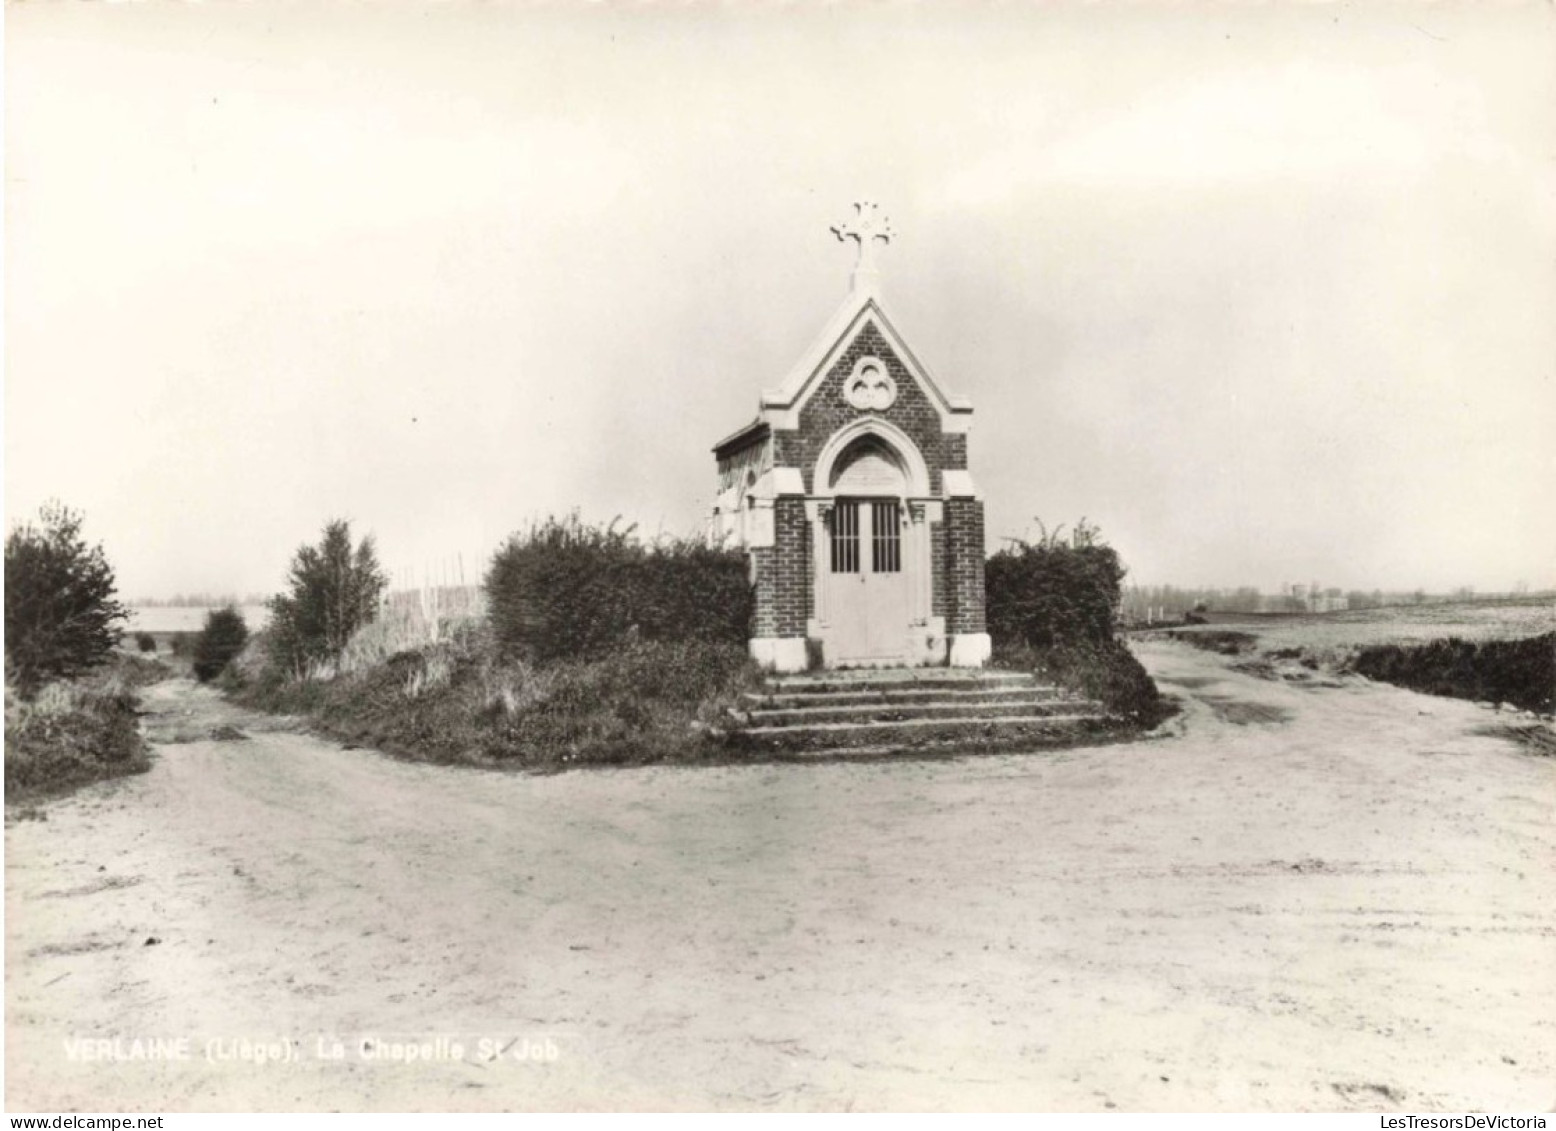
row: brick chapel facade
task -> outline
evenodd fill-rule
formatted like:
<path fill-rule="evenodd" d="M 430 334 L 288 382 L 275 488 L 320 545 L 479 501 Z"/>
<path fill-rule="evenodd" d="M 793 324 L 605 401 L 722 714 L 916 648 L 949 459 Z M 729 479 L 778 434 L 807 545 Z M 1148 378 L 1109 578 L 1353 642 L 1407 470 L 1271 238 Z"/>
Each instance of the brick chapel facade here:
<path fill-rule="evenodd" d="M 763 393 L 757 418 L 716 445 L 718 492 L 713 524 L 716 536 L 748 553 L 757 600 L 750 653 L 764 668 L 788 672 L 820 667 L 983 666 L 991 649 L 985 623 L 983 503 L 967 465 L 971 404 L 947 394 L 910 349 L 882 306 L 874 247 L 892 236 L 874 204 L 861 203 L 854 221 L 833 229 L 840 239 L 857 241 L 859 258 L 848 299 L 780 387 Z"/>

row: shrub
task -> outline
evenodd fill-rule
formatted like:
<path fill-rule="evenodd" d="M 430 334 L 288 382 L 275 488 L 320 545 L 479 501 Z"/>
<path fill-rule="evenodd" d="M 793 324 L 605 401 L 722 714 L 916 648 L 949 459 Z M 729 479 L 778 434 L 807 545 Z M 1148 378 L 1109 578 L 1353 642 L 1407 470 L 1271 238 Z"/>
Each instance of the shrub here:
<path fill-rule="evenodd" d="M 55 682 L 42 686 L 29 702 L 10 682 L 6 686 L 4 781 L 8 798 L 57 792 L 93 781 L 149 769 L 145 745 L 139 733 L 136 696 L 123 680 L 109 676 L 93 682 Z"/>
<path fill-rule="evenodd" d="M 479 616 L 461 612 L 445 613 L 424 607 L 421 602 L 392 600 L 387 602 L 374 621 L 358 630 L 350 639 L 338 658 L 334 668 L 338 674 L 349 674 L 384 662 L 396 654 L 422 649 L 484 630 L 484 620 Z"/>
<path fill-rule="evenodd" d="M 625 764 L 718 757 L 722 748 L 709 740 L 710 729 L 725 723 L 724 708 L 733 704 L 738 692 L 753 685 L 752 666 L 745 646 L 727 642 L 685 641 L 640 641 L 594 661 L 575 661 L 538 674 L 545 681 L 544 694 L 510 714 L 493 711 L 494 731 L 485 748 L 497 760 L 516 760 L 523 764 Z"/>
<path fill-rule="evenodd" d="M 997 666 L 1035 672 L 1042 678 L 1101 703 L 1109 713 L 1147 727 L 1162 721 L 1171 711 L 1144 667 L 1122 641 L 1114 640 L 1102 644 L 1090 643 L 1034 648 L 1022 644 L 996 646 L 993 660 Z"/>
<path fill-rule="evenodd" d="M 126 619 L 129 611 L 115 599 L 115 576 L 100 546 L 88 546 L 81 537 L 82 516 L 55 502 L 42 507 L 37 528 L 29 523 L 10 532 L 5 543 L 5 655 L 7 678 L 14 681 L 21 695 L 31 695 L 46 681 L 80 675 L 103 663 L 122 635 L 119 623 Z"/>
<path fill-rule="evenodd" d="M 295 554 L 289 573 L 290 593 L 271 598 L 271 621 L 266 635 L 276 666 L 300 677 L 313 663 L 336 660 L 356 629 L 372 621 L 387 581 L 379 566 L 371 536 L 366 537 L 353 549 L 349 523 L 341 519 L 326 523 L 318 546 L 302 546 Z"/>
<path fill-rule="evenodd" d="M 1171 639 L 1183 642 L 1201 650 L 1214 652 L 1226 655 L 1238 655 L 1257 649 L 1258 638 L 1255 634 L 1232 630 L 1168 631 L 1164 634 Z"/>
<path fill-rule="evenodd" d="M 135 640 L 137 648 L 140 652 L 147 653 L 153 653 L 157 651 L 158 647 L 155 637 L 149 632 L 140 631 L 135 634 Z"/>
<path fill-rule="evenodd" d="M 243 650 L 249 635 L 246 623 L 235 605 L 208 611 L 204 626 L 194 645 L 193 670 L 196 678 L 203 683 L 212 681 L 224 671 L 231 660 Z"/>
<path fill-rule="evenodd" d="M 251 688 L 262 683 L 277 683 L 285 678 L 286 673 L 277 670 L 272 661 L 272 649 L 268 636 L 268 628 L 250 634 L 244 648 L 231 659 L 218 680 L 220 686 L 227 691 L 238 691 Z"/>
<path fill-rule="evenodd" d="M 158 657 L 120 653 L 113 657 L 108 668 L 108 675 L 131 688 L 137 688 L 161 682 L 174 676 L 176 672 L 174 668 Z"/>
<path fill-rule="evenodd" d="M 495 554 L 484 583 L 498 656 L 544 663 L 561 659 L 597 657 L 629 640 L 666 641 L 691 640 L 745 644 L 754 600 L 744 555 L 686 538 L 644 546 L 631 528 L 586 526 L 575 513 L 564 519 L 551 518 L 512 538 Z"/>
<path fill-rule="evenodd" d="M 501 662 L 489 633 L 470 630 L 321 681 L 277 679 L 271 671 L 241 682 L 233 668 L 225 679 L 244 703 L 267 710 L 310 715 L 315 725 L 345 741 L 366 743 L 393 754 L 424 761 L 536 769 L 716 759 L 725 755 L 713 732 L 742 691 L 754 686 L 755 672 L 743 646 L 721 642 L 636 640 L 593 659 L 564 660 L 539 668 L 521 660 Z"/>
<path fill-rule="evenodd" d="M 1069 647 L 1081 644 L 1104 645 L 1113 640 L 1114 619 L 1125 571 L 1115 550 L 1099 541 L 1098 531 L 1083 520 L 1068 543 L 1061 540 L 1057 529 L 1051 534 L 1045 532 L 1036 544 L 1020 540 L 989 558 L 986 569 L 987 628 L 996 645 L 1023 644 L 1034 648 Z"/>
<path fill-rule="evenodd" d="M 1142 665 L 1114 635 L 1114 619 L 1125 571 L 1115 550 L 1101 542 L 1098 529 L 1081 520 L 1069 541 L 1061 540 L 1059 528 L 1032 543 L 1021 540 L 989 558 L 986 571 L 987 619 L 997 665 L 1035 671 L 1056 683 L 1102 703 L 1112 714 L 1152 726 L 1166 714 L 1159 691 Z"/>
<path fill-rule="evenodd" d="M 1511 704 L 1524 709 L 1546 713 L 1556 709 L 1556 633 L 1526 639 L 1474 641 L 1450 638 L 1413 646 L 1387 644 L 1360 648 L 1351 662 L 1352 669 L 1364 676 L 1429 694 Z"/>

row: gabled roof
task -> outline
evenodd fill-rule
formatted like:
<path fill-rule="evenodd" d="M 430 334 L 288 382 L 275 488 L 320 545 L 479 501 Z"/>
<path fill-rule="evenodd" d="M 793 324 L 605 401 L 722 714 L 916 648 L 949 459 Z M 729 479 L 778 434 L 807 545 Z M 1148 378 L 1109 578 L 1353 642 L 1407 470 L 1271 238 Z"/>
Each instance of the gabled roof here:
<path fill-rule="evenodd" d="M 778 388 L 764 391 L 761 397 L 759 419 L 780 428 L 795 428 L 799 411 L 855 336 L 870 322 L 874 324 L 947 423 L 953 415 L 964 420 L 972 413 L 971 403 L 964 398 L 947 395 L 925 365 L 916 357 L 883 309 L 879 292 L 875 287 L 862 287 L 853 291 Z"/>

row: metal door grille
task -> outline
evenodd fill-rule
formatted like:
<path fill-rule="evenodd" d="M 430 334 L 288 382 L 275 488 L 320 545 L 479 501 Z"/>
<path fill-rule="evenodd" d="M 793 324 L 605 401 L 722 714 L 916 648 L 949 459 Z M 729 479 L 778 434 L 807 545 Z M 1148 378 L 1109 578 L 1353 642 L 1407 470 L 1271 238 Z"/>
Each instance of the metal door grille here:
<path fill-rule="evenodd" d="M 889 500 L 872 502 L 872 572 L 879 574 L 900 572 L 901 568 L 901 534 L 898 502 Z"/>
<path fill-rule="evenodd" d="M 851 502 L 840 502 L 833 507 L 831 521 L 831 572 L 836 573 L 856 573 L 860 571 L 859 504 Z"/>

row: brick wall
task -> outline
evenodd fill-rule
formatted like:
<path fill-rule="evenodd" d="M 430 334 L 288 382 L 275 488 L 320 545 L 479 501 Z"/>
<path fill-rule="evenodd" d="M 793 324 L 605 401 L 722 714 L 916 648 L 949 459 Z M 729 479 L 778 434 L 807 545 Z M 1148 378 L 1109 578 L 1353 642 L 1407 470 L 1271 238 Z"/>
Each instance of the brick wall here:
<path fill-rule="evenodd" d="M 752 631 L 753 636 L 766 638 L 777 636 L 778 616 L 775 581 L 775 548 L 758 548 L 750 551 L 755 594 Z"/>
<path fill-rule="evenodd" d="M 806 516 L 804 500 L 796 497 L 781 497 L 775 501 L 774 616 L 775 630 L 772 634 L 779 637 L 804 637 L 812 606 L 811 595 L 813 576 L 810 554 L 811 528 Z"/>
<path fill-rule="evenodd" d="M 982 500 L 961 498 L 947 500 L 945 504 L 946 547 L 947 633 L 954 634 L 985 632 L 984 516 Z"/>
<path fill-rule="evenodd" d="M 941 469 L 966 469 L 966 435 L 944 435 L 941 430 L 941 415 L 890 348 L 872 320 L 859 332 L 804 405 L 797 431 L 774 433 L 776 465 L 801 468 L 807 491 L 814 492 L 813 471 L 821 449 L 838 429 L 861 416 L 873 415 L 882 417 L 905 432 L 919 448 L 929 468 L 933 495 L 941 492 Z M 882 413 L 863 412 L 848 404 L 842 397 L 843 385 L 859 358 L 870 355 L 881 358 L 897 386 L 897 400 Z"/>
<path fill-rule="evenodd" d="M 887 343 L 874 322 L 869 321 L 830 368 L 800 414 L 798 430 L 772 433 L 771 465 L 800 468 L 807 492 L 815 492 L 814 469 L 821 450 L 839 429 L 862 416 L 878 415 L 902 430 L 917 444 L 928 466 L 933 495 L 942 492 L 941 470 L 964 470 L 967 466 L 967 436 L 942 433 L 942 416 Z M 754 636 L 803 638 L 813 606 L 814 568 L 810 560 L 812 532 L 800 497 L 781 497 L 774 502 L 775 547 L 752 550 L 756 589 Z M 931 615 L 945 617 L 949 634 L 985 632 L 983 503 L 973 499 L 952 499 L 945 502 L 944 522 L 930 525 Z M 897 386 L 897 399 L 882 413 L 861 412 L 845 402 L 841 391 L 859 358 L 873 354 L 884 362 Z"/>
<path fill-rule="evenodd" d="M 949 587 L 948 583 L 945 526 L 944 522 L 930 523 L 932 585 L 931 594 L 931 616 L 947 617 L 949 603 Z"/>
<path fill-rule="evenodd" d="M 943 450 L 945 461 L 944 466 L 949 469 L 965 470 L 967 466 L 967 435 L 963 433 L 946 435 L 942 437 Z"/>
<path fill-rule="evenodd" d="M 805 511 L 804 500 L 797 497 L 780 497 L 774 504 L 775 546 L 750 550 L 755 576 L 755 607 L 753 617 L 753 635 L 759 637 L 804 638 L 812 606 L 811 593 L 813 581 L 810 553 L 811 530 Z"/>

